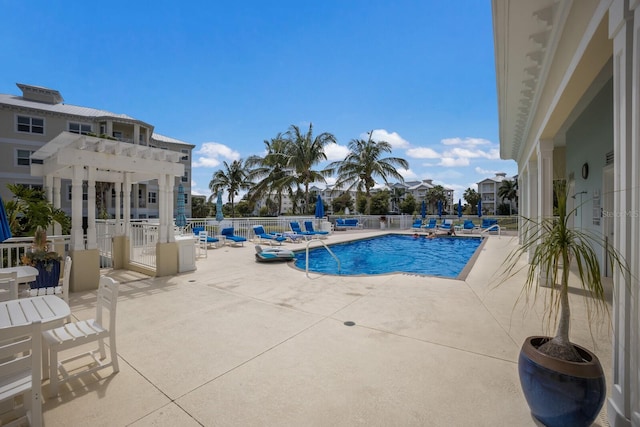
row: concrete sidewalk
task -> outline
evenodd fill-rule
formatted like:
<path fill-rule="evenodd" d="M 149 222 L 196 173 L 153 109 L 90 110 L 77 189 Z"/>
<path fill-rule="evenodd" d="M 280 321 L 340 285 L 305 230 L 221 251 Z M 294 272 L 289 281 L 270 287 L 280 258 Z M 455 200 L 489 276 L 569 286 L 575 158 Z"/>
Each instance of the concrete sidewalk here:
<path fill-rule="evenodd" d="M 519 386 L 517 370 L 518 351 L 525 337 L 543 333 L 543 297 L 527 310 L 515 304 L 522 287 L 523 273 L 499 286 L 495 273 L 506 254 L 516 246 L 516 237 L 490 236 L 466 281 L 401 274 L 367 277 L 307 276 L 286 264 L 256 264 L 253 244 L 208 250 L 208 258 L 197 260 L 197 271 L 173 277 L 153 279 L 120 270 L 110 274 L 122 282 L 118 301 L 117 338 L 120 372 L 113 376 L 109 367 L 98 375 L 62 385 L 60 397 L 44 402 L 45 426 L 333 426 L 535 426 Z M 578 300 L 573 305 L 572 340 L 588 348 L 594 347 L 585 318 L 584 305 Z M 71 295 L 72 315 L 80 320 L 95 316 L 95 292 Z M 607 326 L 593 331 L 605 372 L 610 372 L 611 356 L 609 332 Z M 380 232 L 334 233 L 326 242 L 333 242 Z M 304 244 L 284 244 L 289 249 L 303 248 Z"/>

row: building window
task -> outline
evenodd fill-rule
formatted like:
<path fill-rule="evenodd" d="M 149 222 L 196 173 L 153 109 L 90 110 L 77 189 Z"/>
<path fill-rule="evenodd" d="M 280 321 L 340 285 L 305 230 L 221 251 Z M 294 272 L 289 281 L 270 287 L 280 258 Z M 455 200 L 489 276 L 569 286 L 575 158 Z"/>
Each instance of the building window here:
<path fill-rule="evenodd" d="M 17 149 L 16 152 L 16 164 L 19 166 L 30 166 L 31 162 L 30 155 L 34 153 L 34 151 L 28 150 Z"/>
<path fill-rule="evenodd" d="M 183 153 L 183 156 L 181 158 L 182 161 L 188 161 L 189 159 L 189 150 L 187 149 L 181 149 L 181 153 Z"/>
<path fill-rule="evenodd" d="M 15 184 L 21 187 L 28 188 L 30 188 L 28 189 L 43 191 L 44 189 L 42 184 L 37 184 L 21 183 L 17 183 Z"/>
<path fill-rule="evenodd" d="M 122 132 L 118 131 L 113 131 L 112 134 L 113 137 L 118 139 L 122 139 Z"/>
<path fill-rule="evenodd" d="M 18 132 L 32 133 L 37 134 L 44 134 L 44 119 L 35 117 L 17 115 L 17 125 L 16 127 Z"/>
<path fill-rule="evenodd" d="M 84 135 L 88 134 L 92 132 L 92 127 L 90 124 L 86 124 L 73 122 L 69 122 L 68 127 L 68 131 L 70 132 Z"/>
<path fill-rule="evenodd" d="M 149 192 L 148 195 L 148 202 L 151 203 L 155 204 L 156 203 L 156 199 L 157 197 L 156 192 Z"/>
<path fill-rule="evenodd" d="M 88 198 L 88 186 L 87 184 L 83 182 L 82 189 L 82 200 L 87 202 Z M 72 199 L 72 190 L 73 186 L 71 184 L 67 186 L 68 190 L 68 200 L 71 201 Z"/>
<path fill-rule="evenodd" d="M 188 194 L 184 194 L 184 201 L 185 205 L 188 205 Z"/>
<path fill-rule="evenodd" d="M 183 176 L 181 178 L 181 182 L 188 182 L 189 180 L 188 171 L 185 171 Z"/>

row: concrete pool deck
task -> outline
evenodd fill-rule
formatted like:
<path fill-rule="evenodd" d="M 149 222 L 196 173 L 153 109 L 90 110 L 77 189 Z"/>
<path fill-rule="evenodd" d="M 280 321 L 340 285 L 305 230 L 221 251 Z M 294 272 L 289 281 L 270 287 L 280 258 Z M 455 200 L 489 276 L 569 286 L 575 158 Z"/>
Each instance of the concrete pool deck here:
<path fill-rule="evenodd" d="M 515 236 L 490 236 L 465 281 L 401 274 L 366 277 L 324 276 L 304 273 L 285 264 L 255 263 L 254 244 L 208 250 L 208 257 L 198 259 L 196 272 L 154 279 L 121 270 L 109 274 L 121 281 L 117 319 L 117 348 L 121 371 L 113 376 L 109 367 L 98 374 L 62 385 L 60 395 L 44 402 L 45 426 L 354 426 L 535 426 L 519 386 L 516 359 L 525 336 L 543 334 L 543 297 L 525 311 L 522 304 L 514 306 L 522 288 L 523 272 L 499 286 L 496 272 L 505 256 L 518 244 Z M 611 350 L 608 324 L 593 330 L 593 341 L 585 321 L 586 313 L 578 291 L 572 294 L 572 340 L 596 352 L 607 375 L 611 370 Z M 70 295 L 73 317 L 81 320 L 95 316 L 95 291 Z M 325 242 L 329 243 L 382 233 L 368 231 L 336 232 Z M 305 247 L 303 243 L 283 245 L 291 250 Z M 602 414 L 595 425 L 605 425 Z M 45 399 L 49 390 L 45 381 Z"/>

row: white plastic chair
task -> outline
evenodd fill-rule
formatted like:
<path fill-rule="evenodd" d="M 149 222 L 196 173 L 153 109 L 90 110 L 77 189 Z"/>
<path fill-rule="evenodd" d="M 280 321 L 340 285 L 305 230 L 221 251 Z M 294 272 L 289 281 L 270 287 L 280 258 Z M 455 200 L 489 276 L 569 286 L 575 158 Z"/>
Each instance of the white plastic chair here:
<path fill-rule="evenodd" d="M 11 401 L 12 409 L 17 417 L 5 426 L 13 426 L 22 425 L 26 418 L 31 426 L 42 426 L 41 366 L 40 361 L 42 355 L 41 324 L 39 320 L 29 324 L 9 327 L 0 329 L 0 401 Z M 16 396 L 23 396 L 23 403 L 21 407 L 14 407 Z"/>
<path fill-rule="evenodd" d="M 18 298 L 17 272 L 5 272 L 0 274 L 0 289 L 2 289 L 0 300 L 10 300 Z"/>
<path fill-rule="evenodd" d="M 199 256 L 203 254 L 205 258 L 207 258 L 208 252 L 208 233 L 205 229 L 204 231 L 200 231 L 198 235 L 198 240 Z"/>
<path fill-rule="evenodd" d="M 68 323 L 61 327 L 45 331 L 42 334 L 45 346 L 45 356 L 48 349 L 49 363 L 50 392 L 53 397 L 58 394 L 59 383 L 65 381 L 112 366 L 114 374 L 119 371 L 116 348 L 116 309 L 119 283 L 111 278 L 102 275 L 100 279 L 97 297 L 96 318 L 84 321 Z M 89 355 L 96 364 L 92 367 L 70 375 L 65 368 L 64 364 L 73 360 L 77 360 Z M 94 341 L 98 341 L 98 349 L 86 352 L 59 360 L 58 352 L 80 346 Z M 109 338 L 110 360 L 106 363 L 105 339 Z M 106 329 L 103 317 L 103 310 L 109 311 L 109 325 Z M 63 378 L 58 378 L 58 370 Z M 99 359 L 95 353 L 99 353 Z"/>
<path fill-rule="evenodd" d="M 54 294 L 60 297 L 69 305 L 69 284 L 72 261 L 71 256 L 66 256 L 64 263 L 64 268 L 63 277 L 59 282 L 58 286 L 52 287 L 48 287 L 33 289 L 26 289 L 26 295 L 31 297 L 36 296 L 50 294 Z"/>

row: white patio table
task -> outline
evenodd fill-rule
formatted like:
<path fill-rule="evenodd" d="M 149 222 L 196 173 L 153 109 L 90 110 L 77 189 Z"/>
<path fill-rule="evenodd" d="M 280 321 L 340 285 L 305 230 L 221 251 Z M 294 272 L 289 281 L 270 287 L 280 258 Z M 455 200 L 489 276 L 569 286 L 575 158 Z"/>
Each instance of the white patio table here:
<path fill-rule="evenodd" d="M 55 327 L 59 322 L 70 315 L 70 307 L 63 299 L 53 295 L 45 295 L 33 297 L 16 299 L 7 301 L 0 302 L 0 328 L 8 327 L 27 324 L 37 320 L 41 321 L 43 330 Z"/>
<path fill-rule="evenodd" d="M 16 267 L 0 268 L 0 273 L 5 273 L 17 272 L 17 280 L 15 285 L 15 289 L 13 288 L 9 290 L 11 299 L 18 299 L 18 284 L 27 284 L 36 280 L 36 276 L 38 276 L 39 272 L 35 267 L 29 266 L 18 266 Z"/>

